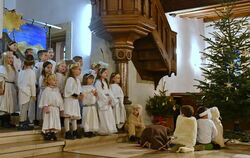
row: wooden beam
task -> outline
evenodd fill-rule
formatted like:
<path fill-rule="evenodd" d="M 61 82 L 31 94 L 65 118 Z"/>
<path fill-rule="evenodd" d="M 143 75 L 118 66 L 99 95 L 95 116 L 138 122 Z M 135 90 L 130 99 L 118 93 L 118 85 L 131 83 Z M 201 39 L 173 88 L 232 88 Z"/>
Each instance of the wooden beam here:
<path fill-rule="evenodd" d="M 250 12 L 246 13 L 242 13 L 233 15 L 232 18 L 236 18 L 245 17 L 250 15 Z M 221 19 L 217 16 L 218 17 L 208 17 L 203 19 L 204 22 L 209 22 L 218 20 Z"/>
<path fill-rule="evenodd" d="M 202 7 L 212 5 L 218 4 L 221 2 L 218 0 L 161 0 L 162 3 L 165 10 L 165 12 L 170 12 L 186 9 Z"/>

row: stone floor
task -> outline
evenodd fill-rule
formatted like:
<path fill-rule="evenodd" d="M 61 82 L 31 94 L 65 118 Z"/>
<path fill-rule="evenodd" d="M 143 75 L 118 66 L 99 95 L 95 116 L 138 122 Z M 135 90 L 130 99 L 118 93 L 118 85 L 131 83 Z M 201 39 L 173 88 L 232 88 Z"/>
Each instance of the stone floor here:
<path fill-rule="evenodd" d="M 64 152 L 45 155 L 41 156 L 37 156 L 36 158 L 250 158 L 250 144 L 246 145 L 238 144 L 233 144 L 229 145 L 224 149 L 220 150 L 202 151 L 191 153 L 170 153 L 166 151 L 156 151 L 147 149 L 143 149 L 139 147 L 135 144 L 121 143 L 114 143 L 116 144 L 111 144 L 103 146 L 99 146 L 77 150 L 75 150 L 71 152 Z"/>

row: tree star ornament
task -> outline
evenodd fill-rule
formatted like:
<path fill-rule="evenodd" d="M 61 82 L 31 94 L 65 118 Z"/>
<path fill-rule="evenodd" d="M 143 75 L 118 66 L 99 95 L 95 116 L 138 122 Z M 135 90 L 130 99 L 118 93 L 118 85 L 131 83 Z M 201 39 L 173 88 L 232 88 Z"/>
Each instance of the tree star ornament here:
<path fill-rule="evenodd" d="M 226 87 L 228 88 L 232 88 L 232 83 L 228 82 L 227 84 L 226 82 Z"/>
<path fill-rule="evenodd" d="M 9 29 L 8 30 L 8 32 L 12 32 L 14 30 L 20 31 L 20 26 L 26 23 L 22 20 L 21 19 L 22 15 L 21 14 L 17 14 L 15 10 L 9 11 L 6 9 L 4 11 L 4 19 L 3 28 Z"/>

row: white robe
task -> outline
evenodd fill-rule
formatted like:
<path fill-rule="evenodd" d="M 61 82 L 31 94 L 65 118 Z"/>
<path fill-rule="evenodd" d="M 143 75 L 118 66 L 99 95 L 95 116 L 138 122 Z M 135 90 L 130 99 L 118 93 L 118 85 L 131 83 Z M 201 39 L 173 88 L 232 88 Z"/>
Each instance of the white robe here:
<path fill-rule="evenodd" d="M 113 110 L 114 115 L 116 122 L 116 124 L 118 128 L 122 128 L 125 123 L 126 119 L 126 111 L 124 105 L 124 94 L 121 88 L 118 84 L 111 84 L 110 87 L 115 99 L 115 104 Z"/>
<path fill-rule="evenodd" d="M 78 99 L 72 97 L 73 94 L 75 94 L 79 95 L 81 92 L 81 85 L 79 79 L 76 79 L 72 77 L 69 77 L 66 82 L 65 88 L 64 91 L 64 113 L 65 117 L 68 117 L 72 119 L 80 119 L 81 117 L 80 111 L 80 107 Z"/>
<path fill-rule="evenodd" d="M 22 68 L 22 62 L 20 58 L 18 58 L 14 55 L 13 54 L 14 64 L 15 69 L 18 73 Z"/>
<path fill-rule="evenodd" d="M 35 71 L 36 77 L 36 81 L 39 85 L 39 78 L 40 78 L 43 67 L 43 63 L 45 62 L 37 62 L 34 67 L 33 70 Z"/>
<path fill-rule="evenodd" d="M 98 102 L 97 100 L 98 106 L 98 111 L 100 122 L 100 126 L 99 133 L 102 134 L 109 134 L 117 132 L 114 115 L 113 114 L 112 105 L 109 105 L 108 103 L 110 99 L 114 104 L 114 98 L 112 93 L 105 81 L 102 81 L 104 85 L 104 87 L 103 89 L 101 85 L 102 85 L 100 80 L 96 80 L 95 86 L 97 90 L 98 94 Z"/>
<path fill-rule="evenodd" d="M 35 72 L 33 70 L 29 69 L 25 70 L 21 70 L 19 73 L 18 78 L 19 96 L 19 104 L 25 104 L 29 102 L 32 96 L 36 96 L 36 79 Z"/>
<path fill-rule="evenodd" d="M 93 85 L 88 85 L 86 86 L 82 86 L 82 94 L 84 95 L 83 102 L 84 107 L 83 105 L 82 122 L 82 127 L 83 127 L 85 132 L 97 132 L 99 129 L 99 123 L 97 111 L 96 106 L 97 97 L 93 95 L 91 91 L 95 89 Z"/>
<path fill-rule="evenodd" d="M 38 85 L 39 91 L 37 98 L 37 102 L 38 106 L 40 103 L 40 99 L 43 92 L 46 87 L 46 86 L 43 85 L 44 76 L 41 75 L 39 79 Z M 42 114 L 43 114 L 41 109 L 39 108 L 37 108 L 36 113 L 37 114 L 36 117 L 37 120 L 41 120 L 43 118 Z"/>
<path fill-rule="evenodd" d="M 185 117 L 181 115 L 179 115 L 177 119 L 176 126 L 174 133 L 175 140 L 174 138 L 173 143 L 178 144 L 184 145 L 184 147 L 180 147 L 178 151 L 176 152 L 189 152 L 194 151 L 194 147 L 196 143 L 197 133 L 197 122 L 195 118 L 193 117 Z"/>
<path fill-rule="evenodd" d="M 56 76 L 57 82 L 57 86 L 59 89 L 61 94 L 65 93 L 64 92 L 65 82 L 66 80 L 66 76 L 61 73 L 58 73 L 57 71 Z"/>
<path fill-rule="evenodd" d="M 0 79 L 5 81 L 5 87 L 4 94 L 1 98 L 0 104 L 1 103 L 0 107 L 0 111 L 2 111 L 6 113 L 11 113 L 18 112 L 19 110 L 17 92 L 17 81 L 18 75 L 16 71 L 9 65 L 8 66 L 8 72 L 5 67 L 2 67 L 0 68 L 5 70 L 2 70 L 2 73 L 7 73 L 1 76 L 5 76 L 5 78 L 1 77 L 3 79 Z"/>
<path fill-rule="evenodd" d="M 39 104 L 39 108 L 43 108 L 46 106 L 48 106 L 50 111 L 49 113 L 44 113 L 43 111 L 43 122 L 42 131 L 44 132 L 47 130 L 53 129 L 54 130 L 59 131 L 61 130 L 60 117 L 60 111 L 63 111 L 63 100 L 60 93 L 59 89 L 57 87 L 55 88 L 46 87 L 41 96 L 41 99 Z"/>
<path fill-rule="evenodd" d="M 7 76 L 5 69 L 5 67 L 1 65 L 0 66 L 0 87 L 3 91 L 5 88 L 5 81 L 7 77 L 6 74 Z M 1 106 L 4 98 L 4 94 L 0 95 L 0 108 Z M 3 112 L 1 112 L 1 115 L 5 113 Z"/>

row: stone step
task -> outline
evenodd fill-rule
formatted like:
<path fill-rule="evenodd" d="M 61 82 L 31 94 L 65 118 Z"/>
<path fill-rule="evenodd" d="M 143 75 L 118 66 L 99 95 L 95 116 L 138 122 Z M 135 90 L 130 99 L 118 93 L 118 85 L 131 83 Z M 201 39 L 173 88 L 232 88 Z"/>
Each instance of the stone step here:
<path fill-rule="evenodd" d="M 0 144 L 14 143 L 23 142 L 39 140 L 42 140 L 43 139 L 40 133 L 42 132 L 39 130 L 32 130 L 30 131 L 13 131 L 2 133 L 0 133 Z"/>
<path fill-rule="evenodd" d="M 38 141 L 20 142 L 15 143 L 1 144 L 0 147 L 0 157 L 3 158 L 8 158 L 13 157 L 18 158 L 34 156 L 52 153 L 56 152 L 60 152 L 63 150 L 64 142 L 63 140 L 55 141 L 46 141 L 40 140 Z"/>
<path fill-rule="evenodd" d="M 127 140 L 127 134 L 123 133 L 125 134 L 115 134 L 107 136 L 98 136 L 90 138 L 86 138 L 71 140 L 65 140 L 65 146 L 63 150 L 64 151 L 70 151 L 74 150 L 88 146 L 89 148 L 90 146 L 103 145 L 118 142 L 123 142 Z"/>

